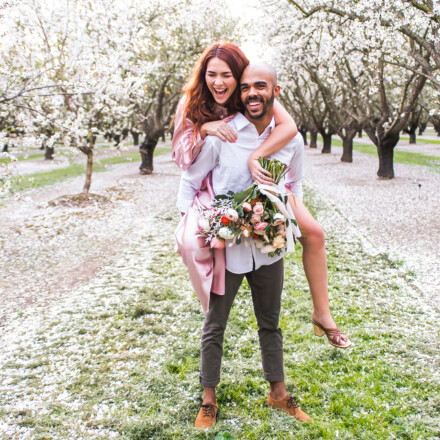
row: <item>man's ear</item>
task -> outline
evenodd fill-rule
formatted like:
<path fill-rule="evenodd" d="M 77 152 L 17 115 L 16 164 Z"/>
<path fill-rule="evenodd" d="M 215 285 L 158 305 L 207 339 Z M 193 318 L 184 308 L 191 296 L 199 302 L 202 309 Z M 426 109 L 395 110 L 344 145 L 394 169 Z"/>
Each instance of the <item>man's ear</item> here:
<path fill-rule="evenodd" d="M 274 88 L 274 97 L 277 98 L 279 96 L 281 88 L 279 85 L 276 85 Z"/>

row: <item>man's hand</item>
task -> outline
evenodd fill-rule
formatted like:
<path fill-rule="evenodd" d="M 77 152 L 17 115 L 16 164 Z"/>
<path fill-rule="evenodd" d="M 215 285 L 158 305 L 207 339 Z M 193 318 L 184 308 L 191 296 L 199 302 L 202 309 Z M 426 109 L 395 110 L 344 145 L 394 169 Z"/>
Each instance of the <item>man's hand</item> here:
<path fill-rule="evenodd" d="M 261 166 L 258 160 L 260 158 L 251 154 L 248 159 L 248 166 L 252 176 L 253 180 L 258 184 L 272 185 L 273 181 L 271 177 L 271 173 L 263 168 Z"/>
<path fill-rule="evenodd" d="M 202 125 L 200 133 L 203 140 L 207 135 L 213 135 L 219 138 L 221 141 L 235 143 L 237 138 L 237 133 L 225 122 L 229 122 L 233 117 L 228 117 L 228 118 L 221 120 L 216 121 L 208 122 Z"/>

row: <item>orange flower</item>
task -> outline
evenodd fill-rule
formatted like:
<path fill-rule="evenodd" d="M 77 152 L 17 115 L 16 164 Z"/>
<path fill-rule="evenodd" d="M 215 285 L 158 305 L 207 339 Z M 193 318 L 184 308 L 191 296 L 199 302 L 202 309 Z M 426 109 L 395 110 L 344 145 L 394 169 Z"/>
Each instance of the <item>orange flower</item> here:
<path fill-rule="evenodd" d="M 225 225 L 229 225 L 230 224 L 230 220 L 225 216 L 222 216 L 220 222 L 221 220 L 221 223 Z"/>

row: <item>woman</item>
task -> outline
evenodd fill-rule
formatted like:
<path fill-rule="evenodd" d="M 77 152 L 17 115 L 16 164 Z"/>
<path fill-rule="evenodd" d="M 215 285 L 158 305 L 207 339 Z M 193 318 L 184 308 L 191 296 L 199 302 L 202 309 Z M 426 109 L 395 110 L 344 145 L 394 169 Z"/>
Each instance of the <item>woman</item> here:
<path fill-rule="evenodd" d="M 207 135 L 213 135 L 227 142 L 235 142 L 237 135 L 227 123 L 233 115 L 242 109 L 238 84 L 242 73 L 249 61 L 240 49 L 232 43 L 224 42 L 216 42 L 209 46 L 202 54 L 197 62 L 178 107 L 175 119 L 175 128 L 172 145 L 173 158 L 182 169 L 188 168 L 197 156 Z M 346 348 L 352 344 L 348 339 L 337 327 L 330 313 L 328 297 L 327 272 L 327 264 L 324 233 L 322 228 L 309 212 L 302 201 L 290 199 L 292 209 L 303 235 L 299 240 L 303 247 L 303 264 L 311 292 L 314 307 L 312 318 L 315 333 L 318 337 L 326 334 L 330 344 L 338 348 Z M 224 294 L 224 250 L 214 249 L 214 265 L 211 250 L 197 234 L 199 230 L 197 208 L 208 206 L 214 195 L 209 175 L 208 175 L 190 210 L 182 219 L 176 232 L 176 238 L 178 251 L 188 268 L 192 284 L 201 302 L 204 312 L 208 311 L 209 291 L 219 294 Z M 254 181 L 258 183 L 272 184 L 270 173 L 259 166 L 258 158 L 269 156 L 284 147 L 298 131 L 295 124 L 289 113 L 276 101 L 274 107 L 275 128 L 268 138 L 249 158 L 248 164 Z"/>

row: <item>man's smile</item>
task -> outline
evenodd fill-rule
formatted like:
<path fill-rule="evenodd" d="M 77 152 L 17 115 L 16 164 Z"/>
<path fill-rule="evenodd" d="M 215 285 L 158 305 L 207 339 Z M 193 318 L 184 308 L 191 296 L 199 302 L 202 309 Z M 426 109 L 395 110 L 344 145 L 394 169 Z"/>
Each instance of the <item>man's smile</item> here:
<path fill-rule="evenodd" d="M 245 102 L 246 107 L 250 110 L 249 111 L 255 112 L 261 110 L 262 107 L 264 102 L 262 98 L 257 97 L 253 97 L 251 98 L 247 98 Z"/>

